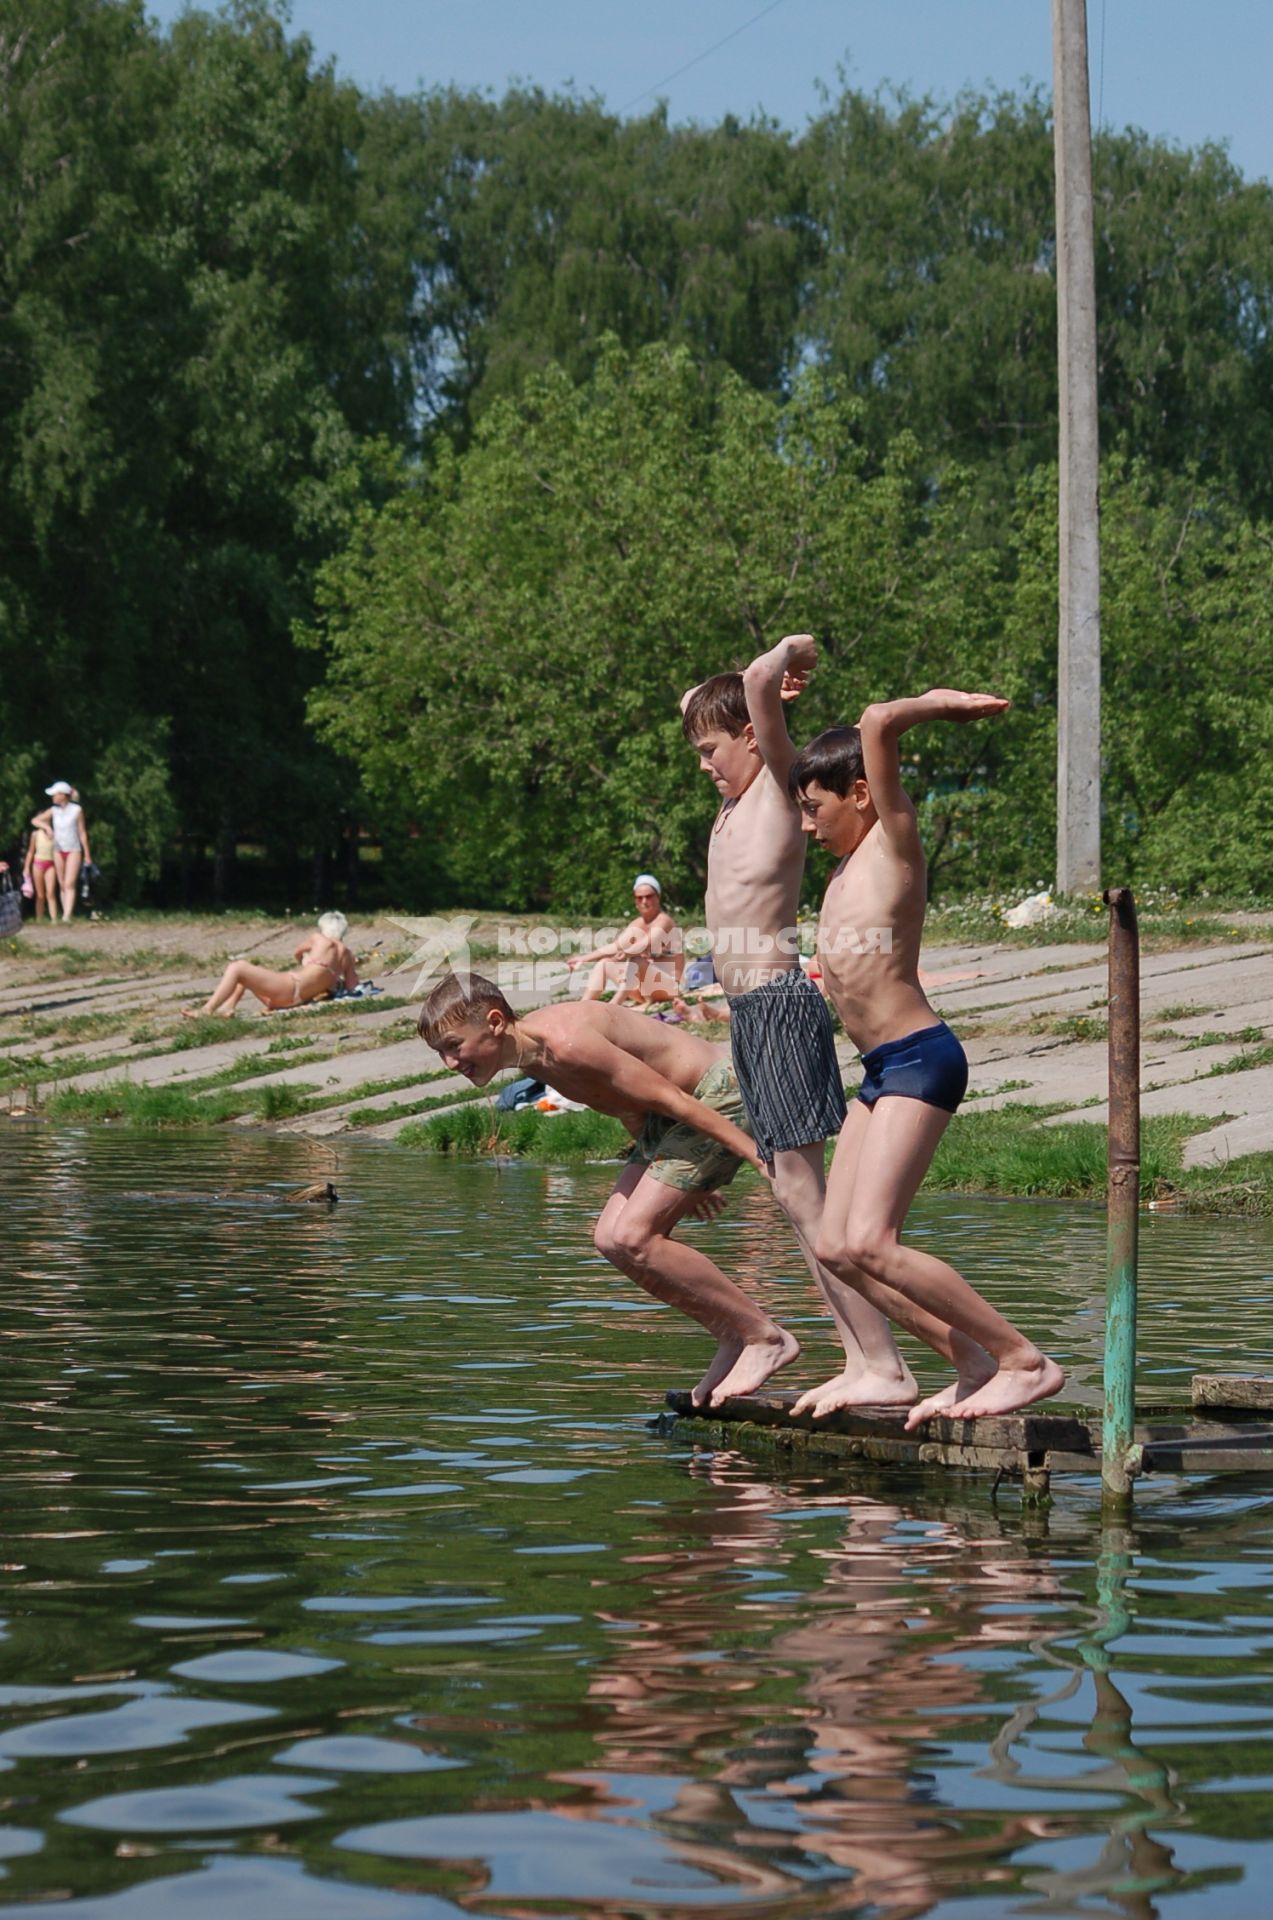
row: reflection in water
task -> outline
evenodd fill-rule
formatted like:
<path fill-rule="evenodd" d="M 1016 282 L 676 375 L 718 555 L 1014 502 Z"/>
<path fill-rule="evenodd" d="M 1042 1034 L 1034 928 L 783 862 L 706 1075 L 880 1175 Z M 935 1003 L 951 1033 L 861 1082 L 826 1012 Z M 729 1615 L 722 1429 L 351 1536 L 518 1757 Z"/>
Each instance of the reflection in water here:
<path fill-rule="evenodd" d="M 1042 1911 L 1164 1917 L 1220 1883 L 1228 1915 L 1261 1914 L 1273 1797 L 1272 1506 L 1258 1483 L 1146 1485 L 1133 1529 L 1100 1534 L 1095 1488 L 1070 1482 L 1045 1520 L 968 1482 L 829 1471 L 779 1477 L 731 1451 L 672 1448 L 644 1428 L 664 1389 L 702 1370 L 697 1336 L 595 1259 L 580 1225 L 604 1174 L 428 1167 L 395 1150 L 330 1149 L 230 1131 L 202 1141 L 43 1133 L 11 1139 L 10 1282 L 0 1314 L 7 1366 L 0 1432 L 6 1527 L 0 1569 L 0 1917 L 52 1907 L 87 1920 L 168 1920 L 208 1910 L 240 1920 L 454 1920 L 458 1914 L 964 1916 L 983 1920 Z M 981 1286 L 1097 1388 L 1100 1218 L 1082 1212 L 957 1200 L 920 1209 Z M 1145 1377 L 1267 1362 L 1272 1235 L 1256 1226 L 1199 1239 L 1191 1222 L 1161 1222 L 1147 1236 Z M 771 1309 L 817 1344 L 819 1313 L 763 1194 L 753 1189 L 713 1234 Z M 345 1203 L 320 1217 L 270 1198 L 319 1175 L 337 1178 Z"/>

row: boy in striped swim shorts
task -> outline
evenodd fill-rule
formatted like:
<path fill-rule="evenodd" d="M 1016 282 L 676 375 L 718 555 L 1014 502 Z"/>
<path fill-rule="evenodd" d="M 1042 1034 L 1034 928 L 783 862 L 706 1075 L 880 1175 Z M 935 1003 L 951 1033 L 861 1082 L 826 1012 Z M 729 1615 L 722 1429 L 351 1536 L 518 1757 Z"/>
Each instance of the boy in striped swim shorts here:
<path fill-rule="evenodd" d="M 1010 703 L 993 695 L 934 689 L 921 697 L 868 706 L 856 727 L 831 728 L 793 757 L 788 780 L 809 835 L 839 859 L 823 899 L 817 951 L 824 980 L 849 1036 L 860 1051 L 865 1076 L 839 1133 L 816 1253 L 826 1268 L 952 1362 L 956 1383 L 912 1408 L 905 1424 L 912 1429 L 937 1411 L 955 1419 L 1010 1413 L 1058 1392 L 1064 1372 L 942 1260 L 900 1239 L 907 1211 L 968 1082 L 962 1045 L 928 1003 L 917 975 L 928 878 L 913 805 L 902 784 L 898 740 L 910 728 L 935 718 L 967 722 L 1000 714 Z"/>
<path fill-rule="evenodd" d="M 715 675 L 682 698 L 683 728 L 721 800 L 709 842 L 706 905 L 715 972 L 729 1000 L 734 1064 L 758 1153 L 772 1172 L 773 1187 L 836 1324 L 846 1358 L 840 1373 L 796 1401 L 797 1409 L 819 1413 L 860 1405 L 910 1406 L 919 1392 L 883 1314 L 817 1260 L 815 1251 L 825 1194 L 825 1141 L 838 1134 L 845 1116 L 844 1095 L 826 1003 L 800 967 L 796 926 L 806 847 L 799 809 L 787 786 L 795 751 L 786 726 L 785 704 L 801 692 L 816 661 L 816 645 L 809 635 L 790 635 L 752 662 L 745 672 Z"/>

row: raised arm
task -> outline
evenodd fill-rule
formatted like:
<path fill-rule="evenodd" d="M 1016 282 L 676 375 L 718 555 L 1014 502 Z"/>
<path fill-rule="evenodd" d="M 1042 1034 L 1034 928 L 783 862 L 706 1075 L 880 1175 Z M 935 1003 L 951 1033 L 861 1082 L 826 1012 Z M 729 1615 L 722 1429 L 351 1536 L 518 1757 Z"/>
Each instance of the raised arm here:
<path fill-rule="evenodd" d="M 788 774 L 796 751 L 788 732 L 784 709 L 786 703 L 802 692 L 816 663 L 816 643 L 810 634 L 787 635 L 773 648 L 753 660 L 742 676 L 748 713 L 764 763 L 785 794 Z"/>
<path fill-rule="evenodd" d="M 1001 714 L 1011 703 L 998 696 L 936 688 L 915 698 L 872 704 L 863 713 L 858 723 L 862 744 L 864 772 L 884 835 L 902 852 L 910 856 L 920 851 L 914 806 L 902 783 L 898 742 L 902 734 L 925 721 L 944 719 L 962 722 Z"/>
<path fill-rule="evenodd" d="M 51 831 L 52 809 L 50 808 L 32 816 L 30 823 L 32 827 L 40 827 Z"/>

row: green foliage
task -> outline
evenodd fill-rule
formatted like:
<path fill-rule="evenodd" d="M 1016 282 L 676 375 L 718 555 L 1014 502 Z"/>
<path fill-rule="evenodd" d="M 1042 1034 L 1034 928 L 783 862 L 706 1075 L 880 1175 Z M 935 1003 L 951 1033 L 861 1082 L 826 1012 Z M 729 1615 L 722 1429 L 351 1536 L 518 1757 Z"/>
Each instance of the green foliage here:
<path fill-rule="evenodd" d="M 944 1135 L 924 1185 L 932 1190 L 994 1193 L 1021 1197 L 1103 1199 L 1107 1188 L 1107 1128 L 1092 1121 L 1053 1126 L 1043 1124 L 1051 1108 L 1014 1104 L 986 1112 L 961 1112 Z M 566 1115 L 506 1114 L 470 1105 L 402 1129 L 399 1144 L 431 1152 L 465 1157 L 516 1156 L 562 1164 L 580 1160 L 615 1159 L 625 1151 L 630 1141 L 620 1123 L 589 1111 Z M 1204 1123 L 1185 1115 L 1147 1116 L 1142 1126 L 1141 1197 L 1169 1190 L 1186 1212 L 1273 1214 L 1273 1153 L 1251 1155 L 1223 1169 L 1182 1169 L 1182 1143 Z"/>
<path fill-rule="evenodd" d="M 594 100 L 516 88 L 499 101 L 455 90 L 362 96 L 265 0 L 184 15 L 163 33 L 136 0 L 25 0 L 18 32 L 0 32 L 0 391 L 0 838 L 18 833 L 52 773 L 78 781 L 114 901 L 136 900 L 179 846 L 186 882 L 232 891 L 236 842 L 250 836 L 299 904 L 323 889 L 322 857 L 359 822 L 379 837 L 379 883 L 413 907 L 459 898 L 601 907 L 652 861 L 692 894 L 701 883 L 707 794 L 681 741 L 675 702 L 686 683 L 798 625 L 825 637 L 825 668 L 794 720 L 800 732 L 856 712 L 868 697 L 962 677 L 1002 686 L 1017 702 L 1002 728 L 917 735 L 909 773 L 942 889 L 1040 885 L 1052 872 L 1055 673 L 1055 252 L 1050 120 L 1041 97 L 962 97 L 951 107 L 843 93 L 799 136 L 764 119 L 674 128 L 661 110 L 626 122 Z M 1095 161 L 1106 554 L 1107 845 L 1111 872 L 1200 889 L 1263 889 L 1270 826 L 1268 516 L 1273 510 L 1273 190 L 1243 181 L 1218 148 L 1186 154 L 1133 131 L 1098 136 Z"/>
<path fill-rule="evenodd" d="M 871 699 L 936 684 L 986 685 L 1011 695 L 1015 707 L 995 728 L 927 728 L 906 737 L 905 770 L 919 806 L 934 882 L 944 889 L 1036 885 L 1051 869 L 1055 836 L 1056 564 L 1054 476 L 1045 471 L 1022 482 L 1011 548 L 988 546 L 969 519 L 969 487 L 953 474 L 935 495 L 925 489 L 917 446 L 904 434 L 873 468 L 859 443 L 860 408 L 838 385 L 807 375 L 784 406 L 725 374 L 709 406 L 689 354 L 650 346 L 631 356 L 611 341 L 592 380 L 576 387 L 558 369 L 530 379 L 521 404 L 495 404 L 466 452 L 440 458 L 429 481 L 360 514 L 350 546 L 321 572 L 319 603 L 330 672 L 310 707 L 321 735 L 353 760 L 385 810 L 406 804 L 431 850 L 433 897 L 602 909 L 628 886 L 633 867 L 652 865 L 686 898 L 701 888 L 710 799 L 681 735 L 676 702 L 684 688 L 802 627 L 824 635 L 824 664 L 791 720 L 800 736 L 856 714 Z M 1165 485 L 1115 459 L 1105 469 L 1106 871 L 1190 889 L 1262 889 L 1273 818 L 1273 585 L 1269 540 L 1198 482 Z"/>
<path fill-rule="evenodd" d="M 976 466 L 989 500 L 1002 510 L 1012 478 L 1053 457 L 1057 422 L 1055 220 L 1051 116 L 1045 97 L 965 94 L 949 110 L 926 100 L 871 98 L 847 91 L 811 127 L 804 144 L 811 216 L 825 240 L 813 272 L 806 324 L 813 349 L 862 396 L 873 441 L 881 446 L 904 425 L 939 459 L 952 457 Z M 1102 444 L 1178 472 L 1193 464 L 1266 514 L 1273 508 L 1273 264 L 1273 191 L 1266 182 L 1245 182 L 1218 146 L 1191 154 L 1129 128 L 1096 134 L 1093 165 Z"/>
<path fill-rule="evenodd" d="M 1262 891 L 1268 886 L 1267 850 L 1273 830 L 1273 557 L 1268 529 L 1245 520 L 1223 497 L 1195 480 L 1168 481 L 1116 459 L 1106 464 L 1102 486 L 1103 864 L 1107 874 L 1173 887 L 1184 893 Z M 1024 483 L 1017 517 L 1015 582 L 1004 628 L 1018 706 L 995 739 L 1004 772 L 980 808 L 983 846 L 977 879 L 992 885 L 1051 870 L 1048 853 L 1054 833 L 1056 562 L 1055 476 L 1049 470 Z"/>
<path fill-rule="evenodd" d="M 142 1086 L 126 1080 L 110 1085 L 81 1090 L 66 1090 L 53 1094 L 44 1110 L 46 1119 L 58 1124 L 108 1121 L 131 1128 L 158 1129 L 215 1125 L 250 1111 L 268 1122 L 288 1118 L 305 1109 L 305 1089 L 286 1084 L 243 1090 L 200 1093 L 182 1085 Z"/>
<path fill-rule="evenodd" d="M 334 537 L 343 507 L 340 477 L 362 435 L 404 429 L 403 345 L 390 315 L 406 274 L 378 244 L 380 187 L 358 168 L 365 110 L 355 90 L 313 66 L 309 45 L 250 0 L 224 16 L 185 15 L 163 39 L 133 0 L 32 0 L 0 63 L 0 174 L 17 186 L 0 211 L 0 657 L 5 684 L 56 695 L 0 722 L 27 745 L 27 761 L 76 779 L 102 844 L 93 851 L 124 899 L 153 876 L 178 816 L 187 833 L 232 836 L 261 811 L 304 796 L 312 823 L 340 811 L 328 761 L 304 735 L 302 701 L 310 666 L 289 641 L 315 561 Z M 0 795 L 1 826 L 14 824 L 13 768 Z"/>
<path fill-rule="evenodd" d="M 412 118 L 407 161 L 418 184 L 418 246 L 423 294 L 419 324 L 431 348 L 427 390 L 433 407 L 465 431 L 499 396 L 518 393 L 530 376 L 556 361 L 576 380 L 591 374 L 608 332 L 634 347 L 656 340 L 687 346 L 709 380 L 727 366 L 761 390 L 776 390 L 795 355 L 801 294 L 818 240 L 805 213 L 806 182 L 796 139 L 764 120 L 669 128 L 662 106 L 642 119 L 623 121 L 592 100 L 513 88 L 500 103 L 454 90 L 436 90 L 399 110 Z"/>
<path fill-rule="evenodd" d="M 402 1129 L 399 1144 L 438 1153 L 481 1158 L 496 1154 L 559 1162 L 617 1159 L 631 1146 L 631 1138 L 620 1122 L 589 1110 L 552 1115 L 537 1112 L 499 1113 L 487 1104 L 476 1107 L 470 1104 Z"/>
<path fill-rule="evenodd" d="M 385 808 L 406 802 L 436 855 L 438 893 L 518 905 L 550 901 L 598 910 L 628 889 L 633 868 L 652 865 L 688 894 L 700 888 L 711 794 L 680 729 L 678 699 L 686 687 L 801 626 L 830 635 L 826 665 L 797 719 L 804 733 L 917 678 L 993 680 L 1003 664 L 973 614 L 994 581 L 994 558 L 966 536 L 957 484 L 934 506 L 923 507 L 916 446 L 903 436 L 878 473 L 866 474 L 856 436 L 857 408 L 834 385 L 810 378 L 784 407 L 724 373 L 716 404 L 707 404 L 691 355 L 653 345 L 631 355 L 610 341 L 592 380 L 576 387 L 556 368 L 530 379 L 522 404 L 496 403 L 464 455 L 440 457 L 429 482 L 360 515 L 349 547 L 320 573 L 319 601 L 330 672 L 311 709 L 322 737 L 357 761 L 365 784 Z M 915 782 L 958 789 L 977 776 L 980 746 L 949 731 L 924 739 Z"/>

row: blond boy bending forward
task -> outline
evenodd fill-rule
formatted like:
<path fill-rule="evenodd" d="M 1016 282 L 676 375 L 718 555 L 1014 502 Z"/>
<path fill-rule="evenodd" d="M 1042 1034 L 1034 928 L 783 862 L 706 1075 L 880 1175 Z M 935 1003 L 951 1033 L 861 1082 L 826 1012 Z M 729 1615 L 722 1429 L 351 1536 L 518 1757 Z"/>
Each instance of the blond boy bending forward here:
<path fill-rule="evenodd" d="M 566 1002 L 517 1017 L 497 985 L 477 974 L 448 975 L 430 995 L 421 1010 L 419 1032 L 449 1068 L 484 1086 L 502 1069 L 515 1067 L 594 1109 L 621 1119 L 636 1142 L 594 1229 L 594 1245 L 603 1256 L 643 1288 L 704 1326 L 718 1341 L 711 1364 L 691 1392 L 695 1405 L 719 1404 L 732 1395 L 752 1393 L 799 1352 L 797 1340 L 751 1300 L 702 1251 L 671 1236 L 686 1215 L 710 1217 L 724 1204 L 715 1196 L 744 1163 L 759 1165 L 726 1048 L 626 1009 L 595 1002 Z"/>

